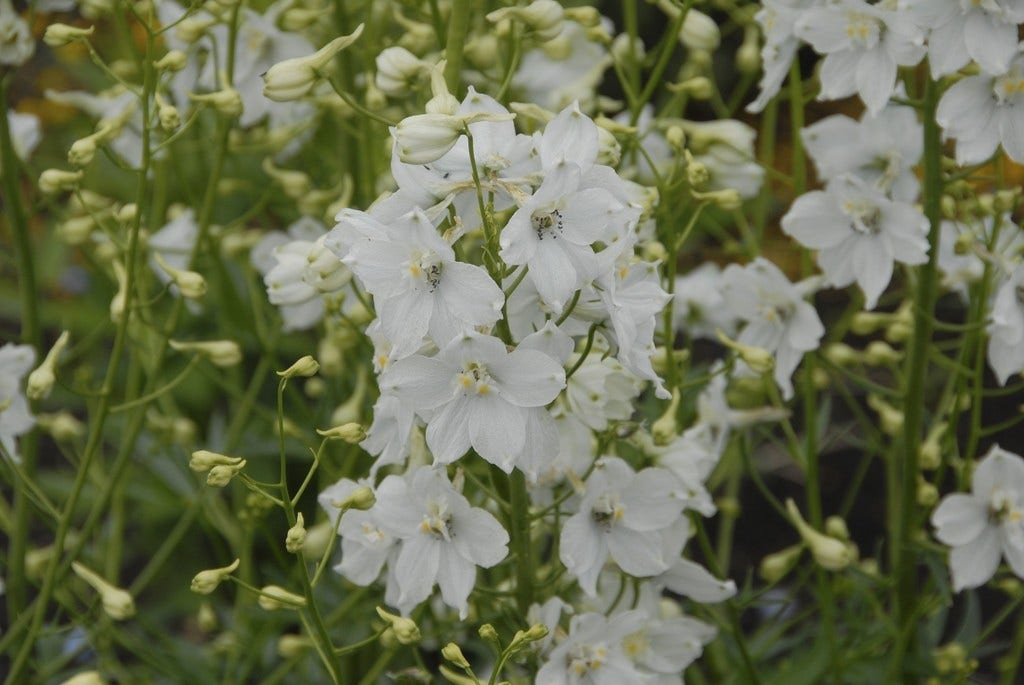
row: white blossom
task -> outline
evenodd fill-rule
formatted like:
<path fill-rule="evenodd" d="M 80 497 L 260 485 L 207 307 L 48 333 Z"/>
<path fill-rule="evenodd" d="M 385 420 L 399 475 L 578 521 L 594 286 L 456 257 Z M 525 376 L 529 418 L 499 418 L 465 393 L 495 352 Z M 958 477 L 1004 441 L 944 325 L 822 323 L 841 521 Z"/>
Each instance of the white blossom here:
<path fill-rule="evenodd" d="M 35 424 L 35 419 L 31 413 L 28 401 L 21 386 L 23 378 L 33 369 L 35 362 L 35 352 L 31 346 L 8 343 L 0 347 L 0 442 L 5 452 L 16 462 L 21 461 L 17 446 L 16 439 L 30 430 Z"/>

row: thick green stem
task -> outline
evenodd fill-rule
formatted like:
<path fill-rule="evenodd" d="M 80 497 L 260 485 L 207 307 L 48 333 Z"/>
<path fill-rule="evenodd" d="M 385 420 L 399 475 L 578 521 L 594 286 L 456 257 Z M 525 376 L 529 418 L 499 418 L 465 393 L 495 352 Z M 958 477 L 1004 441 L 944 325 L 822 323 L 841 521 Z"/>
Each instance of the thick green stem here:
<path fill-rule="evenodd" d="M 475 3 L 470 0 L 453 0 L 450 13 L 445 49 L 445 55 L 446 63 L 444 75 L 449 91 L 458 96 L 461 86 L 461 73 L 465 42 L 467 36 L 471 11 Z"/>
<path fill-rule="evenodd" d="M 525 616 L 529 607 L 533 603 L 534 583 L 532 544 L 530 537 L 529 499 L 524 474 L 518 469 L 510 473 L 510 503 L 511 543 L 516 557 L 516 582 L 515 593 L 519 613 Z"/>
<path fill-rule="evenodd" d="M 919 473 L 919 452 L 925 409 L 927 368 L 933 327 L 934 310 L 937 293 L 937 264 L 941 219 L 940 200 L 943 192 L 941 132 L 935 118 L 940 88 L 929 78 L 926 83 L 923 109 L 924 149 L 923 208 L 929 223 L 929 261 L 918 270 L 914 304 L 914 320 L 913 333 L 908 352 L 905 374 L 904 428 L 901 448 L 890 458 L 902 458 L 898 529 L 891 531 L 897 564 L 893 571 L 895 577 L 897 625 L 903 638 L 897 642 L 892 664 L 901 672 L 902 683 L 917 683 L 919 679 L 903 666 L 905 650 L 912 649 L 915 639 L 916 602 L 919 590 L 917 583 L 917 564 L 911 542 L 919 521 L 917 502 L 917 481 Z"/>

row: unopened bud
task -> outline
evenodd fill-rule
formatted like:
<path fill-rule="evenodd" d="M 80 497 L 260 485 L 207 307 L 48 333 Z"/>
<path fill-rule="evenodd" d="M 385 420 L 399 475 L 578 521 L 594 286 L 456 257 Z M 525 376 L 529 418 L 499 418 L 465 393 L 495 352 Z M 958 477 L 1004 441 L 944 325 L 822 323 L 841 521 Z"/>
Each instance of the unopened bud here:
<path fill-rule="evenodd" d="M 319 371 L 319 364 L 311 355 L 306 355 L 295 362 L 286 370 L 277 372 L 277 376 L 287 379 L 295 377 L 312 377 Z"/>
<path fill-rule="evenodd" d="M 742 206 L 742 198 L 737 190 L 730 188 L 705 192 L 697 192 L 691 189 L 691 193 L 695 199 L 711 202 L 726 211 L 734 211 L 738 209 Z"/>
<path fill-rule="evenodd" d="M 206 472 L 217 466 L 236 466 L 244 462 L 242 458 L 232 457 L 206 450 L 197 450 L 192 453 L 189 463 L 189 468 L 194 471 L 200 473 Z"/>
<path fill-rule="evenodd" d="M 902 352 L 896 350 L 885 342 L 876 340 L 869 343 L 864 352 L 864 359 L 867 364 L 875 366 L 897 364 L 902 360 L 903 356 Z"/>
<path fill-rule="evenodd" d="M 212 467 L 207 474 L 207 485 L 211 487 L 226 487 L 234 477 L 236 475 L 243 470 L 247 461 L 243 459 L 238 463 L 234 465 L 217 465 Z"/>
<path fill-rule="evenodd" d="M 766 374 L 771 373 L 774 369 L 774 357 L 766 350 L 762 348 L 745 345 L 730 339 L 719 329 L 717 333 L 719 341 L 727 347 L 735 351 L 751 370 L 758 374 Z"/>
<path fill-rule="evenodd" d="M 306 599 L 304 596 L 292 593 L 281 587 L 276 585 L 268 585 L 261 588 L 258 600 L 259 606 L 265 610 L 270 611 L 280 609 L 299 609 L 306 606 Z"/>
<path fill-rule="evenodd" d="M 678 389 L 675 389 L 672 394 L 672 398 L 663 414 L 651 425 L 651 435 L 656 445 L 666 445 L 673 441 L 678 434 L 678 426 L 676 417 L 681 399 L 681 395 Z"/>
<path fill-rule="evenodd" d="M 48 397 L 56 380 L 56 367 L 60 355 L 68 343 L 70 336 L 69 331 L 64 331 L 50 349 L 42 363 L 30 373 L 27 380 L 26 394 L 30 400 L 41 400 Z"/>
<path fill-rule="evenodd" d="M 75 189 L 84 176 L 84 172 L 80 170 L 74 172 L 57 169 L 47 169 L 41 173 L 38 183 L 39 190 L 44 194 L 49 195 L 55 194 L 62 191 Z"/>
<path fill-rule="evenodd" d="M 937 422 L 930 430 L 925 440 L 921 443 L 919 451 L 919 465 L 921 469 L 928 470 L 936 470 L 941 464 L 941 439 L 947 429 L 947 424 L 944 422 Z"/>
<path fill-rule="evenodd" d="M 917 485 L 916 500 L 919 505 L 923 507 L 932 507 L 938 502 L 939 496 L 939 492 L 935 485 L 920 478 Z"/>
<path fill-rule="evenodd" d="M 330 439 L 340 439 L 350 444 L 357 444 L 366 438 L 366 432 L 362 425 L 355 422 L 350 423 L 324 430 L 317 429 L 317 433 L 323 437 Z"/>
<path fill-rule="evenodd" d="M 685 146 L 686 138 L 685 133 L 683 128 L 677 125 L 673 125 L 668 127 L 665 133 L 665 136 L 668 143 L 677 153 L 682 151 Z"/>
<path fill-rule="evenodd" d="M 390 96 L 399 97 L 407 95 L 417 81 L 431 69 L 432 65 L 420 59 L 404 47 L 398 46 L 390 46 L 379 53 L 375 60 L 376 68 L 375 86 L 382 92 Z"/>
<path fill-rule="evenodd" d="M 828 517 L 824 523 L 825 533 L 832 537 L 845 542 L 850 540 L 850 535 L 848 527 L 845 521 L 842 517 L 834 515 Z"/>
<path fill-rule="evenodd" d="M 337 54 L 350 45 L 361 35 L 364 25 L 360 24 L 351 34 L 336 38 L 311 55 L 288 59 L 273 65 L 263 76 L 264 84 L 264 96 L 274 101 L 283 102 L 297 99 L 309 93 L 321 77 L 321 72 Z"/>
<path fill-rule="evenodd" d="M 180 113 L 176 106 L 166 103 L 160 103 L 158 110 L 158 117 L 160 121 L 161 128 L 166 132 L 172 132 L 178 128 L 181 124 Z"/>
<path fill-rule="evenodd" d="M 187 64 L 187 55 L 183 51 L 177 50 L 171 50 L 153 64 L 158 71 L 176 72 L 181 71 Z"/>
<path fill-rule="evenodd" d="M 382 608 L 378 606 L 376 610 L 381 619 L 388 623 L 399 643 L 403 645 L 407 645 L 414 644 L 420 641 L 421 637 L 420 631 L 416 623 L 411 618 L 403 617 L 389 613 Z"/>
<path fill-rule="evenodd" d="M 861 358 L 861 353 L 843 342 L 835 342 L 827 345 L 823 350 L 823 354 L 826 359 L 838 366 L 845 367 L 859 362 Z"/>
<path fill-rule="evenodd" d="M 159 253 L 154 253 L 154 259 L 163 270 L 170 276 L 173 283 L 179 290 L 184 297 L 191 299 L 198 299 L 204 296 L 207 290 L 206 282 L 202 275 L 196 272 L 184 269 L 177 269 L 167 264 Z"/>
<path fill-rule="evenodd" d="M 687 12 L 678 36 L 680 42 L 689 49 L 712 52 L 719 46 L 721 39 L 720 31 L 716 22 L 709 16 L 692 8 Z"/>
<path fill-rule="evenodd" d="M 72 42 L 86 38 L 94 33 L 95 27 L 91 26 L 84 28 L 76 27 L 61 23 L 55 23 L 47 26 L 42 41 L 51 47 L 62 47 Z"/>
<path fill-rule="evenodd" d="M 810 550 L 816 562 L 824 569 L 835 571 L 841 570 L 850 564 L 854 559 L 850 549 L 844 542 L 814 530 L 802 517 L 793 499 L 787 499 L 786 504 L 791 520 L 804 542 Z"/>
<path fill-rule="evenodd" d="M 168 344 L 173 350 L 185 352 L 194 352 L 206 356 L 215 366 L 228 367 L 238 364 L 242 359 L 242 352 L 237 343 L 229 340 L 222 340 L 199 342 L 185 342 L 170 340 Z"/>
<path fill-rule="evenodd" d="M 881 430 L 888 435 L 894 436 L 899 434 L 902 430 L 905 418 L 903 412 L 897 409 L 876 395 L 868 395 L 867 403 L 879 415 Z"/>
<path fill-rule="evenodd" d="M 199 594 L 206 595 L 210 594 L 227 578 L 240 566 L 240 559 L 237 559 L 228 566 L 200 571 L 192 579 L 190 588 L 192 592 Z"/>
<path fill-rule="evenodd" d="M 123 620 L 129 618 L 135 614 L 135 607 L 133 599 L 128 592 L 109 583 L 97 574 L 78 562 L 72 562 L 72 568 L 74 572 L 94 589 L 100 596 L 104 611 L 115 620 Z"/>
<path fill-rule="evenodd" d="M 288 553 L 297 553 L 301 551 L 305 542 L 307 533 L 304 523 L 304 518 L 302 513 L 298 513 L 296 523 L 287 532 L 285 545 Z"/>
<path fill-rule="evenodd" d="M 767 583 L 776 583 L 787 575 L 795 566 L 803 550 L 803 545 L 797 544 L 766 556 L 762 559 L 759 568 L 759 574 Z"/>
<path fill-rule="evenodd" d="M 97 670 L 91 670 L 79 673 L 66 680 L 62 681 L 59 685 L 106 685 L 106 682 Z"/>
<path fill-rule="evenodd" d="M 376 502 L 375 494 L 372 489 L 367 486 L 359 486 L 346 497 L 331 504 L 343 512 L 351 509 L 356 510 L 368 510 L 373 507 Z"/>
<path fill-rule="evenodd" d="M 478 631 L 479 636 L 486 642 L 492 645 L 500 648 L 500 639 L 496 629 L 489 623 L 481 626 Z"/>
<path fill-rule="evenodd" d="M 487 20 L 493 23 L 497 23 L 507 18 L 518 20 L 527 26 L 541 43 L 555 39 L 561 31 L 565 13 L 562 5 L 554 0 L 535 0 L 525 7 L 508 7 L 492 11 L 486 15 Z"/>
<path fill-rule="evenodd" d="M 85 426 L 78 419 L 68 412 L 62 411 L 55 413 L 42 413 L 36 416 L 39 427 L 48 432 L 58 443 L 67 443 L 85 436 Z"/>
<path fill-rule="evenodd" d="M 444 658 L 458 668 L 469 669 L 470 665 L 468 661 L 465 657 L 460 647 L 455 642 L 450 642 L 442 648 L 441 653 Z"/>
<path fill-rule="evenodd" d="M 233 118 L 240 116 L 242 114 L 244 106 L 240 93 L 234 87 L 228 86 L 220 90 L 208 93 L 190 93 L 189 96 L 193 101 L 212 105 L 218 112 L 228 117 Z"/>
<path fill-rule="evenodd" d="M 277 651 L 279 656 L 285 659 L 290 659 L 299 656 L 311 648 L 314 643 L 307 637 L 301 635 L 287 634 L 282 636 L 278 639 L 277 646 Z"/>
<path fill-rule="evenodd" d="M 681 82 L 668 85 L 668 89 L 673 92 L 680 93 L 684 93 L 697 100 L 708 100 L 714 95 L 714 85 L 709 79 L 703 76 L 696 76 Z"/>

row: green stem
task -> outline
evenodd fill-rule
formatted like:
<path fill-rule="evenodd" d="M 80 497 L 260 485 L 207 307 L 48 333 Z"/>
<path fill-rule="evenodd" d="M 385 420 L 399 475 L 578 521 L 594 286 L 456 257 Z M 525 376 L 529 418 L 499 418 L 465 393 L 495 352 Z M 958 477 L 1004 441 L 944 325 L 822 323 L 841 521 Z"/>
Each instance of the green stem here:
<path fill-rule="evenodd" d="M 915 643 L 914 621 L 916 614 L 915 607 L 919 591 L 917 580 L 917 563 L 911 541 L 918 524 L 917 492 L 918 464 L 926 396 L 925 387 L 937 289 L 937 260 L 939 247 L 941 216 L 940 201 L 943 190 L 941 132 L 934 118 L 940 93 L 936 83 L 929 78 L 926 82 L 922 116 L 924 128 L 924 159 L 923 200 L 924 212 L 930 224 L 929 237 L 929 261 L 920 268 L 914 298 L 914 326 L 908 353 L 905 374 L 904 428 L 901 447 L 890 458 L 902 457 L 898 527 L 891 532 L 897 563 L 893 571 L 896 582 L 896 612 L 897 625 L 904 639 L 898 641 L 893 654 L 893 665 L 901 671 L 902 683 L 914 684 L 919 680 L 905 665 L 904 652 Z"/>
<path fill-rule="evenodd" d="M 530 535 L 529 501 L 524 474 L 516 468 L 509 476 L 511 509 L 510 514 L 511 541 L 516 559 L 516 596 L 517 608 L 524 617 L 533 601 L 534 585 L 532 546 Z"/>
<path fill-rule="evenodd" d="M 464 49 L 472 7 L 474 3 L 470 0 L 453 0 L 449 17 L 449 22 L 445 47 L 445 54 L 446 64 L 444 74 L 449 91 L 457 97 L 461 87 L 461 72 Z"/>

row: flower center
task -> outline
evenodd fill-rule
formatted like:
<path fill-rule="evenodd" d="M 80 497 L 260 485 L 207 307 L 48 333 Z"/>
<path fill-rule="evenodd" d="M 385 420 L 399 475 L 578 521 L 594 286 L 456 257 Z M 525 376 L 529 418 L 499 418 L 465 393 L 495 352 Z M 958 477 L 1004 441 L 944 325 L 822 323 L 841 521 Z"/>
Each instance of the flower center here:
<path fill-rule="evenodd" d="M 540 210 L 535 210 L 531 216 L 531 224 L 536 233 L 539 240 L 543 240 L 546 236 L 555 237 L 562 231 L 563 225 L 563 217 L 559 210 L 555 209 L 550 211 Z"/>
<path fill-rule="evenodd" d="M 451 515 L 447 507 L 447 502 L 430 501 L 427 505 L 427 512 L 424 516 L 420 526 L 421 531 L 431 535 L 435 538 L 450 541 L 454 536 L 451 526 Z"/>
<path fill-rule="evenodd" d="M 853 230 L 861 234 L 870 235 L 878 234 L 881 230 L 881 213 L 879 207 L 866 200 L 855 199 L 843 201 L 842 210 L 850 219 Z"/>
<path fill-rule="evenodd" d="M 851 11 L 846 14 L 846 32 L 855 46 L 865 50 L 874 48 L 878 44 L 883 22 L 868 14 L 855 11 Z"/>
<path fill-rule="evenodd" d="M 485 366 L 476 362 L 470 362 L 465 365 L 462 373 L 458 374 L 457 379 L 459 384 L 465 392 L 473 392 L 478 395 L 485 395 L 492 391 L 492 380 Z"/>
<path fill-rule="evenodd" d="M 443 262 L 437 254 L 431 251 L 424 255 L 417 260 L 410 261 L 408 268 L 409 273 L 416 279 L 425 283 L 431 292 L 435 292 L 440 283 L 443 270 Z"/>
<path fill-rule="evenodd" d="M 1024 77 L 1017 68 L 1011 68 L 1007 73 L 994 79 L 992 87 L 994 96 L 998 104 L 1004 104 L 1015 99 L 1022 93 L 1024 93 Z"/>
<path fill-rule="evenodd" d="M 615 494 L 611 493 L 604 493 L 595 502 L 592 507 L 591 515 L 594 522 L 606 532 L 609 532 L 617 521 L 621 520 L 624 514 L 624 509 Z"/>
<path fill-rule="evenodd" d="M 607 657 L 607 649 L 602 645 L 593 646 L 589 645 L 577 645 L 572 649 L 568 655 L 569 669 L 574 674 L 581 677 L 598 670 L 602 667 Z"/>
<path fill-rule="evenodd" d="M 1019 522 L 1024 518 L 1024 514 L 1017 506 L 1017 501 L 1013 494 L 1000 488 L 995 488 L 992 493 L 989 500 L 988 516 L 990 521 L 997 523 Z"/>
<path fill-rule="evenodd" d="M 999 16 L 1003 16 L 1003 10 L 995 0 L 960 0 L 960 5 L 961 9 L 964 14 L 975 8 L 979 8 L 988 13 Z"/>
<path fill-rule="evenodd" d="M 1024 305 L 1024 285 L 1017 285 L 1015 288 L 1015 293 L 1018 303 Z"/>

